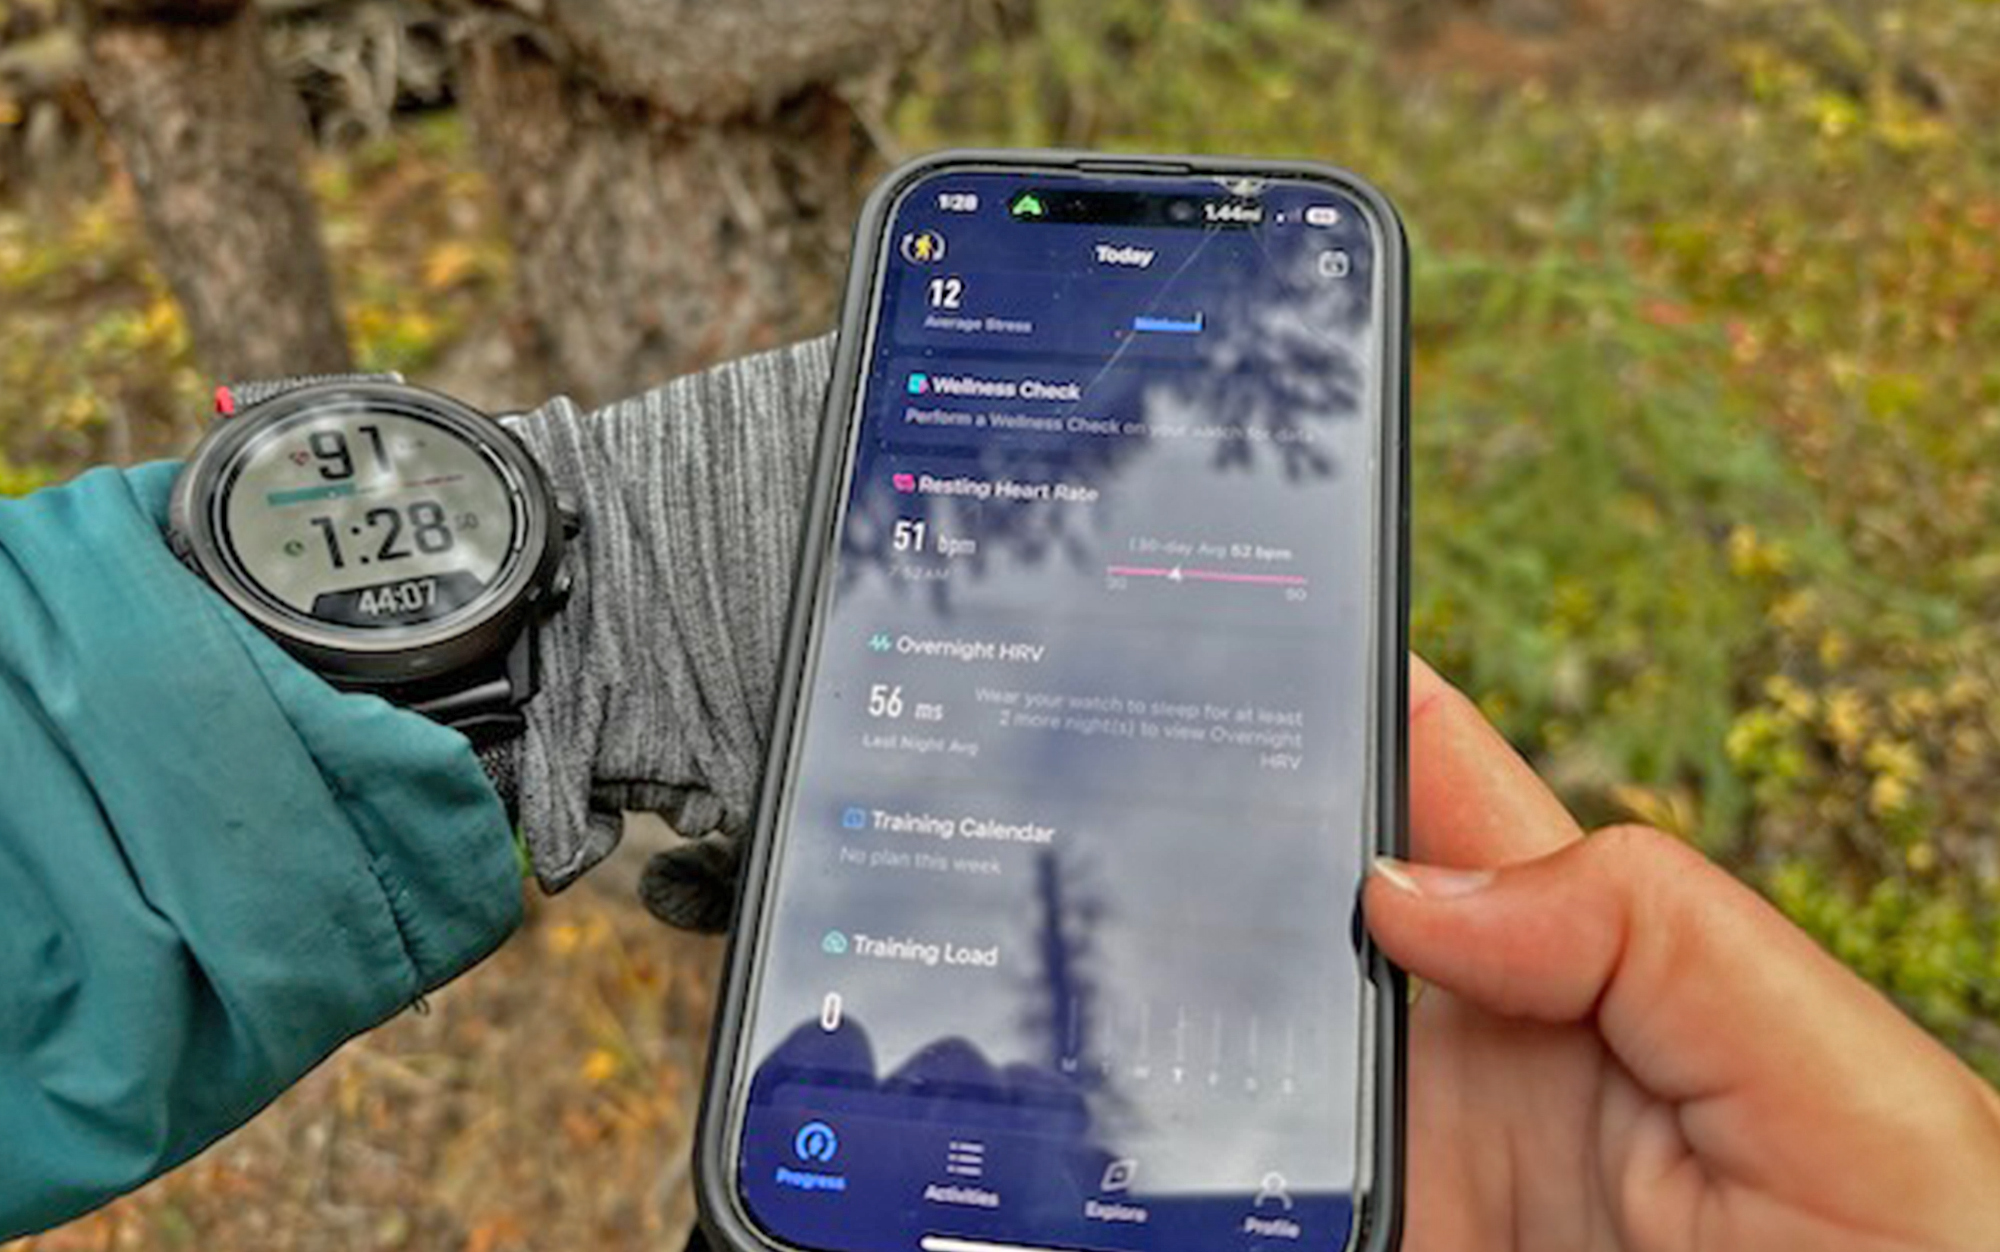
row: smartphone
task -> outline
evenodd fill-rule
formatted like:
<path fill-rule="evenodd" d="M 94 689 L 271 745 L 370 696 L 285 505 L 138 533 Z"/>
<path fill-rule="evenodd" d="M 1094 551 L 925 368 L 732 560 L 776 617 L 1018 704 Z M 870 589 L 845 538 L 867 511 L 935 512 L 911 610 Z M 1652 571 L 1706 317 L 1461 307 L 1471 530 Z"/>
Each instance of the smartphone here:
<path fill-rule="evenodd" d="M 1367 941 L 1357 904 L 1367 862 L 1405 841 L 1406 551 L 1406 245 L 1388 200 L 1355 175 L 1317 164 L 1039 152 L 947 152 L 895 170 L 870 198 L 857 236 L 820 445 L 762 805 L 745 871 L 699 1135 L 697 1167 L 704 1223 L 719 1247 L 820 1252 L 1205 1251 L 1390 1249 L 1398 1241 L 1403 1151 L 1403 983 Z"/>

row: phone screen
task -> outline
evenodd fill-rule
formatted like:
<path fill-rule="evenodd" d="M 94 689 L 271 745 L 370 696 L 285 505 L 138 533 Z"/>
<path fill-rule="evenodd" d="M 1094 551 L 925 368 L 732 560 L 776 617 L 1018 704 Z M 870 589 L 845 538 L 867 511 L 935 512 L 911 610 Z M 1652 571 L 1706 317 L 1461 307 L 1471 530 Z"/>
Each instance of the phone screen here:
<path fill-rule="evenodd" d="M 833 533 L 825 560 L 754 956 L 731 1121 L 737 1199 L 752 1222 L 781 1243 L 829 1252 L 890 1250 L 1344 1248 L 1367 1170 L 1370 1048 L 1357 920 L 1357 890 L 1377 823 L 1377 734 L 1383 639 L 1383 354 L 1382 227 L 1366 204 L 1329 182 L 1289 176 L 1254 182 L 969 168 L 920 177 L 889 210 Z"/>

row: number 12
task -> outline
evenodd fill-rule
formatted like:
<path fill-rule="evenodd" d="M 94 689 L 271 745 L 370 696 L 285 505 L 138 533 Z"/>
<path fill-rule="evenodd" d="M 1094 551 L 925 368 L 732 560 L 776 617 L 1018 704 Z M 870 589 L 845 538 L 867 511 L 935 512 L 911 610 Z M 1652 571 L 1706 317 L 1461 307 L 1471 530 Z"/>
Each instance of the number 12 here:
<path fill-rule="evenodd" d="M 956 276 L 930 278 L 927 285 L 929 307 L 950 310 L 960 309 L 964 286 L 962 279 Z"/>

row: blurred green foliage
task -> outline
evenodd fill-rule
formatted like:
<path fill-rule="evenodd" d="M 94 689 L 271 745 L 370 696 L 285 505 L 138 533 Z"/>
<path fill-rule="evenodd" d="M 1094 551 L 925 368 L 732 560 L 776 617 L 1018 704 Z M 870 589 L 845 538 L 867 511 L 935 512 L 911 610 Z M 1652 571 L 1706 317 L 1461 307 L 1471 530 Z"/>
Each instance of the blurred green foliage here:
<path fill-rule="evenodd" d="M 169 454 L 190 445 L 209 413 L 210 380 L 193 357 L 179 310 L 149 260 L 136 206 L 124 187 L 113 187 L 96 199 L 58 211 L 0 210 L 0 395 L 0 494 L 19 494 L 97 460 L 130 461 Z M 313 158 L 309 168 L 357 365 L 368 370 L 424 371 L 476 323 L 497 320 L 511 265 L 483 181 L 473 164 L 464 127 L 453 117 L 431 115 L 401 127 L 395 136 Z"/>
<path fill-rule="evenodd" d="M 0 307 L 5 309 L 6 336 L 0 336 L 0 494 L 31 490 L 100 450 L 114 452 L 123 413 L 115 408 L 139 392 L 173 387 L 177 369 L 185 369 L 186 343 L 178 312 L 149 265 L 126 212 L 107 199 L 59 216 L 0 215 Z"/>
<path fill-rule="evenodd" d="M 886 130 L 906 148 L 981 143 L 1304 155 L 1351 165 L 1384 186 L 1408 216 L 1415 256 L 1416 635 L 1419 646 L 1470 691 L 1589 821 L 1641 819 L 1676 830 L 1730 865 L 1992 1076 L 2000 1077 L 2000 386 L 2000 137 L 1984 124 L 2000 107 L 2000 4 L 1963 0 L 1606 0 L 1603 19 L 1527 35 L 1459 16 L 1438 0 L 1008 0 L 984 5 L 967 44 L 920 68 Z M 128 196 L 115 192 L 65 214 L 0 212 L 0 492 L 18 492 L 98 457 L 159 454 L 191 437 L 205 398 L 176 313 L 147 264 Z M 357 353 L 365 366 L 424 370 L 496 315 L 509 264 L 457 120 L 444 115 L 312 166 Z"/>
<path fill-rule="evenodd" d="M 1700 842 L 1994 1076 L 2000 1072 L 2000 693 L 1993 609 L 2000 604 L 2000 491 L 2000 144 L 1980 119 L 2000 94 L 2000 6 L 1944 0 L 1859 5 L 1782 0 L 1610 7 L 1617 21 L 1536 37 L 1442 27 L 1412 34 L 1406 12 L 1273 1 L 1038 0 L 1024 25 L 1036 38 L 989 38 L 965 61 L 930 68 L 904 108 L 900 130 L 916 146 L 973 142 L 1310 155 L 1364 170 L 1400 203 L 1415 245 L 1415 641 L 1480 702 L 1589 820 L 1649 820 Z"/>

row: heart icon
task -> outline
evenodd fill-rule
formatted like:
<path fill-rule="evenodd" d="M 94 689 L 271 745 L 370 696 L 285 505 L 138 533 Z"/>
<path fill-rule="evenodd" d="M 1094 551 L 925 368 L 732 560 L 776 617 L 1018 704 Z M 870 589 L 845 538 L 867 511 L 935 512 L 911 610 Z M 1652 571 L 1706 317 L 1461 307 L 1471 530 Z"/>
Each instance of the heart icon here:
<path fill-rule="evenodd" d="M 915 475 L 908 473 L 896 473 L 892 475 L 892 484 L 898 492 L 907 494 L 916 491 L 916 480 Z"/>

